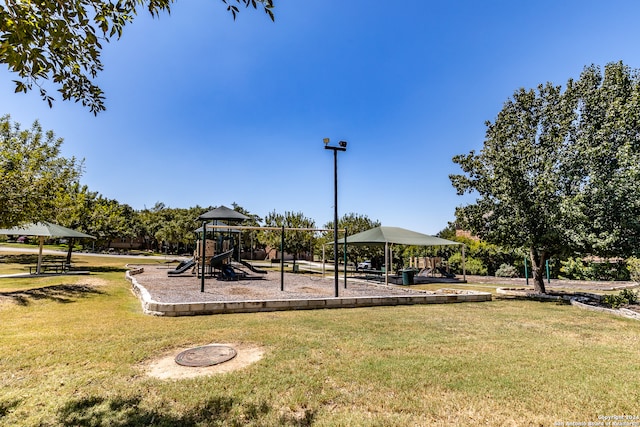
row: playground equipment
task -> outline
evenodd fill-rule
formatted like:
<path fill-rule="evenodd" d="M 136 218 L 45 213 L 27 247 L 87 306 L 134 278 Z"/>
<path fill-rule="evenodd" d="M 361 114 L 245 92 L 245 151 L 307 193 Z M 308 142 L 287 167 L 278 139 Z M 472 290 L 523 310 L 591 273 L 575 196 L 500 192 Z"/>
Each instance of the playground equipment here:
<path fill-rule="evenodd" d="M 267 271 L 260 269 L 259 269 L 255 267 L 251 264 L 250 263 L 238 258 L 236 261 L 238 261 L 238 262 L 252 271 L 259 274 L 265 274 L 268 272 Z"/>
<path fill-rule="evenodd" d="M 409 267 L 419 269 L 418 276 L 427 277 L 435 277 L 436 274 L 440 274 L 440 276 L 448 278 L 454 278 L 457 276 L 450 272 L 445 264 L 443 257 L 409 257 Z"/>
<path fill-rule="evenodd" d="M 215 226 L 207 225 L 206 230 L 206 238 L 202 240 L 203 227 L 194 231 L 199 235 L 193 257 L 180 263 L 174 270 L 168 271 L 168 275 L 174 276 L 185 273 L 191 270 L 191 274 L 196 274 L 200 277 L 214 277 L 225 280 L 237 280 L 249 275 L 240 268 L 244 267 L 255 273 L 264 274 L 268 273 L 239 258 L 240 251 L 236 242 L 239 231 L 230 226 L 220 224 Z M 202 260 L 202 252 L 203 240 L 205 249 L 205 256 Z M 236 262 L 240 266 L 233 266 Z"/>
<path fill-rule="evenodd" d="M 185 272 L 189 269 L 195 266 L 195 258 L 189 258 L 191 259 L 181 261 L 175 269 L 173 270 L 168 271 L 168 274 L 171 275 L 181 274 Z"/>
<path fill-rule="evenodd" d="M 231 261 L 232 256 L 239 263 L 253 272 L 266 275 L 266 271 L 258 269 L 240 258 L 240 248 L 235 245 L 234 233 L 238 234 L 243 230 L 273 230 L 281 232 L 282 239 L 279 251 L 284 252 L 284 232 L 291 230 L 296 231 L 315 232 L 332 231 L 324 229 L 304 228 L 274 227 L 240 226 L 226 225 L 220 221 L 243 221 L 250 218 L 224 206 L 219 207 L 199 216 L 197 220 L 202 221 L 202 227 L 195 232 L 199 234 L 193 259 L 192 274 L 197 274 L 200 281 L 200 291 L 204 292 L 206 276 L 211 277 L 217 274 L 218 278 L 226 279 L 243 277 L 247 275 L 239 268 L 240 274 L 233 268 Z M 280 264 L 281 290 L 284 290 L 284 257 L 281 257 Z M 220 264 L 216 261 L 212 266 L 212 261 L 217 255 L 229 252 L 233 255 L 222 258 Z M 338 297 L 338 284 L 336 280 L 335 285 L 335 296 Z M 347 285 L 346 270 L 345 270 L 345 289 Z M 344 253 L 346 266 L 346 249 Z M 185 271 L 184 265 L 179 269 Z M 225 265 L 229 265 L 230 269 Z M 179 273 L 171 273 L 175 275 Z"/>

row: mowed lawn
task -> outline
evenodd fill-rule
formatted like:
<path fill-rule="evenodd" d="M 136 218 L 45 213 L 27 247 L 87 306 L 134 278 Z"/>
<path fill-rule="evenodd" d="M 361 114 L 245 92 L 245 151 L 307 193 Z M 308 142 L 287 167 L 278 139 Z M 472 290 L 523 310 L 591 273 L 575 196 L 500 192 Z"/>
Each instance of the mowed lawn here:
<path fill-rule="evenodd" d="M 480 303 L 283 312 L 168 318 L 144 315 L 121 269 L 125 261 L 74 255 L 75 263 L 94 270 L 90 276 L 48 278 L 0 279 L 0 425 L 15 426 L 305 426 L 391 426 L 556 425 L 573 422 L 596 422 L 607 416 L 640 417 L 640 322 L 553 303 L 502 300 Z M 266 351 L 263 359 L 235 372 L 181 380 L 160 380 L 146 376 L 142 368 L 146 361 L 180 348 L 210 343 L 242 343 L 260 346 Z M 0 264 L 0 273 L 16 266 Z"/>

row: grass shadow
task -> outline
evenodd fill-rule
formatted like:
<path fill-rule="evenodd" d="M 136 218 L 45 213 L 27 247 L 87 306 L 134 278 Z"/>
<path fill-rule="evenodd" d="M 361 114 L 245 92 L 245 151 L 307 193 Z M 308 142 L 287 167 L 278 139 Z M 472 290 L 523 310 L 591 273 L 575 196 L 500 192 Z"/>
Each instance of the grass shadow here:
<path fill-rule="evenodd" d="M 62 284 L 8 292 L 0 292 L 0 300 L 7 299 L 23 306 L 28 306 L 32 301 L 43 300 L 48 300 L 60 303 L 70 303 L 74 302 L 79 298 L 83 298 L 92 295 L 99 295 L 105 293 L 91 286 L 80 284 Z"/>
<path fill-rule="evenodd" d="M 134 427 L 139 426 L 180 426 L 184 427 L 207 426 L 239 426 L 249 424 L 266 425 L 268 415 L 274 410 L 266 401 L 257 404 L 238 402 L 230 397 L 218 397 L 210 399 L 181 414 L 162 412 L 144 407 L 144 403 L 140 397 L 128 398 L 117 397 L 108 399 L 100 397 L 88 397 L 83 399 L 70 401 L 58 411 L 58 421 L 60 425 L 81 427 L 88 426 L 101 426 L 105 425 Z M 315 415 L 312 411 L 305 411 L 304 416 L 279 417 L 279 425 L 292 426 L 311 426 Z M 162 405 L 166 407 L 171 405 Z"/>
<path fill-rule="evenodd" d="M 0 421 L 13 409 L 17 407 L 21 402 L 18 400 L 14 400 L 10 401 L 1 401 L 0 404 Z"/>

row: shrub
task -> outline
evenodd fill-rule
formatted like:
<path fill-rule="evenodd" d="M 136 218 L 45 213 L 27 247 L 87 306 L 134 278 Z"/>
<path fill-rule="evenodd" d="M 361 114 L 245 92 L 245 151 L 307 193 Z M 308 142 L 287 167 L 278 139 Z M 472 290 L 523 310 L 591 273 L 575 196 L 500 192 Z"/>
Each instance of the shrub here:
<path fill-rule="evenodd" d="M 519 275 L 517 269 L 513 266 L 509 264 L 501 264 L 497 271 L 496 269 L 495 276 L 498 277 L 511 277 L 511 278 L 520 276 Z"/>
<path fill-rule="evenodd" d="M 640 282 L 640 259 L 635 257 L 632 257 L 628 259 L 627 258 L 626 265 L 630 275 L 630 279 L 635 282 Z"/>
<path fill-rule="evenodd" d="M 483 264 L 482 260 L 476 258 L 470 257 L 465 258 L 465 270 L 467 274 L 476 275 L 487 275 L 487 267 Z M 458 274 L 462 273 L 462 257 L 460 253 L 455 253 L 449 257 L 447 261 L 451 269 Z"/>
<path fill-rule="evenodd" d="M 619 294 L 615 295 L 613 294 L 604 296 L 603 302 L 613 308 L 617 308 L 623 305 L 632 304 L 638 304 L 638 294 L 635 292 L 627 289 L 623 289 Z"/>
<path fill-rule="evenodd" d="M 561 261 L 562 266 L 560 270 L 561 275 L 559 275 L 559 279 L 586 280 L 628 280 L 629 276 L 629 271 L 624 263 L 618 262 L 612 262 L 605 260 L 602 262 L 592 262 L 586 261 L 579 257 L 575 258 L 570 257 L 565 261 Z M 640 262 L 638 265 L 640 267 Z"/>
<path fill-rule="evenodd" d="M 590 268 L 584 264 L 582 258 L 574 258 L 570 257 L 565 261 L 561 261 L 561 266 L 560 271 L 562 274 L 558 277 L 561 279 L 584 280 L 588 280 L 591 276 Z"/>

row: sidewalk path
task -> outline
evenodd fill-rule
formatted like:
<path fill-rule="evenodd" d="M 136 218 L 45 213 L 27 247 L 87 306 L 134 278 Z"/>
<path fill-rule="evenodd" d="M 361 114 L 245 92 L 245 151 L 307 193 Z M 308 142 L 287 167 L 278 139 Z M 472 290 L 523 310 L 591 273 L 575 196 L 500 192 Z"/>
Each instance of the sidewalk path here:
<path fill-rule="evenodd" d="M 73 255 L 109 257 L 140 260 L 147 259 L 159 259 L 163 260 L 167 259 L 176 260 L 181 260 L 189 258 L 189 257 L 174 255 L 131 255 L 109 254 L 82 252 L 73 252 Z M 0 252 L 25 253 L 38 253 L 38 248 L 29 246 L 21 247 L 11 247 L 0 244 Z M 47 249 L 43 249 L 43 254 L 52 255 L 66 255 L 68 251 L 62 251 Z"/>

